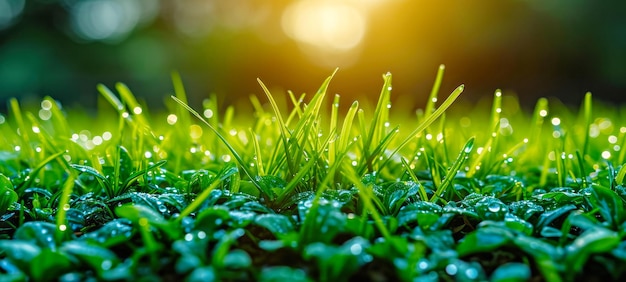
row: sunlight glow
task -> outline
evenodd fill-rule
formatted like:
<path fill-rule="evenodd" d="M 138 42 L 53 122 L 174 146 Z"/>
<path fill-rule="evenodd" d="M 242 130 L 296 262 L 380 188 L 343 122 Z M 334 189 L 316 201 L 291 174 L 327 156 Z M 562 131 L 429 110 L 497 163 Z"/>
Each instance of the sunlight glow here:
<path fill-rule="evenodd" d="M 356 47 L 363 39 L 366 29 L 366 19 L 364 13 L 346 1 L 332 1 L 326 0 L 322 1 L 304 0 L 295 2 L 286 9 L 282 18 L 282 27 L 286 34 L 300 43 L 326 51 L 337 52 L 348 51 Z"/>

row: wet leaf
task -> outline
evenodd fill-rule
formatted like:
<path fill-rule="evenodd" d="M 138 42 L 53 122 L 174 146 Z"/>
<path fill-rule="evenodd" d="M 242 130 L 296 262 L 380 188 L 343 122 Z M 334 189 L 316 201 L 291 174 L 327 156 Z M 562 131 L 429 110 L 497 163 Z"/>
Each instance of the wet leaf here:
<path fill-rule="evenodd" d="M 460 257 L 470 254 L 482 252 L 486 252 L 488 253 L 511 242 L 514 235 L 511 231 L 503 228 L 489 227 L 483 227 L 485 228 L 480 228 L 473 232 L 465 236 L 463 240 L 457 245 L 456 249 Z"/>
<path fill-rule="evenodd" d="M 575 205 L 565 205 L 558 208 L 551 210 L 546 211 L 540 215 L 538 220 L 535 226 L 535 230 L 543 230 L 544 227 L 552 224 L 556 222 L 560 218 L 565 217 L 577 208 Z"/>
<path fill-rule="evenodd" d="M 56 230 L 56 225 L 46 222 L 35 221 L 31 222 L 28 222 L 23 225 L 17 229 L 14 235 L 14 239 L 18 240 L 29 241 L 33 243 L 42 248 L 54 248 L 56 245 L 54 237 Z"/>
<path fill-rule="evenodd" d="M 16 203 L 18 199 L 18 194 L 13 190 L 13 185 L 9 178 L 4 175 L 0 172 L 0 215 L 4 215 L 8 209 Z"/>
<path fill-rule="evenodd" d="M 596 227 L 585 232 L 565 248 L 566 254 L 566 262 L 575 273 L 582 271 L 583 267 L 590 255 L 597 253 L 602 253 L 611 251 L 617 247 L 620 243 L 620 237 L 616 232 L 600 227 Z"/>
<path fill-rule="evenodd" d="M 167 221 L 163 217 L 161 214 L 153 209 L 141 204 L 129 205 L 128 204 L 117 207 L 115 210 L 116 215 L 130 220 L 133 222 L 137 222 L 141 219 L 144 218 L 148 219 L 151 224 L 162 225 L 166 225 Z"/>
<path fill-rule="evenodd" d="M 313 209 L 313 200 L 309 200 L 298 203 L 298 212 L 301 219 L 306 219 L 300 231 L 301 239 L 301 243 L 318 242 L 323 242 L 328 243 L 339 233 L 345 230 L 346 218 L 347 217 L 345 213 L 341 212 L 341 203 L 334 201 L 329 201 L 324 198 L 320 199 L 316 209 Z M 319 234 L 324 234 L 324 236 L 319 236 Z"/>
<path fill-rule="evenodd" d="M 429 202 L 422 201 L 414 203 L 402 207 L 398 213 L 397 217 L 399 225 L 406 225 L 415 222 L 421 227 L 425 229 L 428 228 L 436 222 L 440 217 L 443 210 L 439 205 Z"/>
<path fill-rule="evenodd" d="M 244 269 L 250 267 L 252 263 L 252 259 L 250 257 L 246 252 L 242 250 L 237 249 L 229 252 L 224 258 L 223 262 L 223 266 L 230 269 Z"/>
<path fill-rule="evenodd" d="M 187 277 L 187 281 L 192 282 L 206 282 L 219 281 L 217 276 L 216 275 L 214 268 L 210 266 L 205 266 L 203 267 L 197 268 Z"/>
<path fill-rule="evenodd" d="M 418 185 L 412 182 L 395 182 L 385 187 L 382 187 L 378 189 L 382 195 L 382 203 L 388 215 L 396 215 L 405 202 L 408 198 L 417 194 L 418 190 Z M 380 187 L 379 185 L 374 187 Z"/>
<path fill-rule="evenodd" d="M 277 237 L 280 238 L 284 234 L 294 231 L 294 227 L 292 223 L 289 218 L 283 215 L 277 214 L 262 214 L 264 215 L 259 215 L 254 219 L 254 223 L 267 229 Z"/>
<path fill-rule="evenodd" d="M 214 206 L 201 211 L 197 216 L 194 225 L 194 230 L 201 230 L 205 232 L 210 233 L 215 232 L 220 225 L 227 224 L 230 220 L 230 214 L 228 209 L 222 206 Z"/>
<path fill-rule="evenodd" d="M 522 263 L 510 262 L 512 263 L 507 263 L 500 266 L 491 274 L 490 280 L 494 282 L 519 282 L 526 281 L 530 280 L 532 274 L 530 269 L 528 265 Z"/>
<path fill-rule="evenodd" d="M 289 266 L 275 266 L 273 267 L 267 267 L 262 269 L 260 276 L 259 281 L 264 282 L 281 282 L 285 281 L 300 282 L 308 282 L 313 281 L 308 278 L 305 272 L 301 269 L 288 267 Z"/>
<path fill-rule="evenodd" d="M 88 233 L 79 238 L 81 240 L 85 240 L 94 242 L 101 246 L 106 247 L 110 247 L 115 246 L 121 243 L 127 242 L 133 233 L 132 222 L 126 219 L 114 219 L 96 230 Z"/>
<path fill-rule="evenodd" d="M 503 220 L 507 212 L 508 214 L 508 207 L 500 200 L 496 198 L 490 197 L 487 196 L 477 202 L 475 208 L 477 215 L 484 220 L 490 220 L 499 221 Z"/>
<path fill-rule="evenodd" d="M 524 220 L 528 220 L 532 217 L 543 212 L 544 208 L 532 201 L 526 200 L 518 201 L 509 204 L 509 209 L 511 213 Z"/>
<path fill-rule="evenodd" d="M 277 191 L 281 191 L 285 188 L 287 184 L 285 180 L 276 176 L 267 175 L 265 176 L 258 176 L 256 180 L 262 193 L 270 202 L 274 201 L 279 194 Z"/>
<path fill-rule="evenodd" d="M 64 254 L 60 252 L 56 251 L 52 249 L 43 249 L 37 256 L 32 259 L 31 264 L 30 273 L 35 281 L 41 281 L 53 279 L 58 277 L 71 269 L 71 262 L 69 258 Z"/>
<path fill-rule="evenodd" d="M 124 146 L 118 146 L 117 148 L 119 155 L 118 154 L 119 170 L 119 175 L 118 179 L 123 180 L 128 179 L 133 172 L 134 171 L 133 166 L 133 162 L 129 152 Z"/>
<path fill-rule="evenodd" d="M 616 228 L 625 220 L 626 216 L 624 208 L 624 200 L 616 193 L 612 190 L 605 188 L 597 186 L 592 186 L 591 191 L 591 195 L 587 198 L 593 208 L 597 208 L 602 216 L 612 227 Z"/>
<path fill-rule="evenodd" d="M 42 249 L 31 241 L 16 239 L 10 240 L 0 240 L 0 250 L 2 250 L 3 254 L 7 256 L 13 264 L 15 264 L 18 268 L 24 272 L 29 273 L 30 271 L 29 269 L 32 261 L 36 257 L 41 253 Z"/>
<path fill-rule="evenodd" d="M 65 243 L 60 247 L 60 251 L 69 254 L 78 258 L 83 262 L 90 266 L 101 278 L 103 273 L 104 272 L 108 271 L 118 264 L 119 260 L 115 253 L 106 248 L 83 241 L 70 241 Z"/>

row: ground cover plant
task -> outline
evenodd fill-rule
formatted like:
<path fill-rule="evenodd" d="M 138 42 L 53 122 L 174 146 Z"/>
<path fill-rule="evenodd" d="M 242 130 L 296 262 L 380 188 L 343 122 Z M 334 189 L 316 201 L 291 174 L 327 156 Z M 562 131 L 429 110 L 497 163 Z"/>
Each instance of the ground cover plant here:
<path fill-rule="evenodd" d="M 623 108 L 598 104 L 588 92 L 580 109 L 571 109 L 554 100 L 540 99 L 533 110 L 523 110 L 515 98 L 496 90 L 492 98 L 475 105 L 453 101 L 463 92 L 462 84 L 449 95 L 439 95 L 444 68 L 440 68 L 425 108 L 413 112 L 410 105 L 391 105 L 392 74 L 383 74 L 383 85 L 377 103 L 369 106 L 355 101 L 343 108 L 339 96 L 329 97 L 330 76 L 313 96 L 270 92 L 259 80 L 265 96 L 251 97 L 254 114 L 240 113 L 233 107 L 221 107 L 215 96 L 208 97 L 202 105 L 188 105 L 180 76 L 173 74 L 174 95 L 166 100 L 168 111 L 152 113 L 124 84 L 97 87 L 103 100 L 109 102 L 95 113 L 65 110 L 49 96 L 34 108 L 11 100 L 8 114 L 0 118 L 0 281 L 121 281 L 249 281 L 587 281 L 595 279 L 621 280 L 626 269 L 625 213 L 625 165 L 626 120 Z"/>

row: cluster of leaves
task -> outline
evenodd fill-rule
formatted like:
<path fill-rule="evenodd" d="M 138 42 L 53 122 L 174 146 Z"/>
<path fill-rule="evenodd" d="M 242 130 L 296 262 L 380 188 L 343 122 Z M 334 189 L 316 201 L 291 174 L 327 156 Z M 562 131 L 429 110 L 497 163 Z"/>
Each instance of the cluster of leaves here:
<path fill-rule="evenodd" d="M 616 281 L 626 277 L 626 212 L 623 207 L 626 197 L 624 155 L 620 149 L 626 141 L 626 127 L 619 127 L 619 109 L 603 108 L 602 115 L 595 117 L 589 93 L 578 116 L 556 102 L 551 108 L 560 115 L 549 115 L 548 100 L 542 98 L 529 118 L 513 98 L 496 90 L 488 117 L 484 115 L 485 104 L 470 112 L 461 102 L 448 109 L 464 88 L 459 86 L 438 108 L 436 104 L 443 71 L 441 67 L 426 107 L 414 116 L 391 116 L 391 75 L 384 75 L 383 91 L 369 118 L 366 109 L 355 101 L 342 116 L 337 95 L 327 113 L 324 100 L 330 77 L 308 103 L 289 92 L 290 110 L 286 116 L 280 112 L 287 107 L 261 83 L 269 102 L 265 105 L 253 96 L 254 116 L 251 120 L 234 121 L 234 108 L 221 112 L 214 97 L 204 102 L 202 115 L 187 105 L 180 78 L 174 74 L 175 95 L 168 114 L 152 119 L 124 84 L 116 85 L 119 97 L 103 85 L 97 87 L 115 111 L 100 108 L 102 118 L 72 119 L 52 98 L 45 98 L 37 116 L 11 101 L 11 115 L 1 123 L 0 168 L 0 281 L 48 280 L 73 281 L 91 280 L 282 281 L 468 281 L 585 280 L 606 277 Z M 406 133 L 391 125 L 396 117 L 402 125 L 418 124 Z M 99 133 L 72 128 L 99 128 Z M 192 114 L 199 118 L 200 124 L 193 123 Z"/>

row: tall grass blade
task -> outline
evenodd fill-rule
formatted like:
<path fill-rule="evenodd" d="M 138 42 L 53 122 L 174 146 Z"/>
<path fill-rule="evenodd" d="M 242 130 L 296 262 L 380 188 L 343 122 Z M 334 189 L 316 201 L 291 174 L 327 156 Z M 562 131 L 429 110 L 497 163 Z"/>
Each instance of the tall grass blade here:
<path fill-rule="evenodd" d="M 233 156 L 239 164 L 241 168 L 248 177 L 258 189 L 259 186 L 255 179 L 252 175 L 247 168 L 247 164 L 243 160 L 241 157 L 230 144 L 226 138 L 216 129 L 207 122 L 199 113 L 189 106 L 174 96 L 170 96 L 173 99 L 208 127 L 223 143 L 229 150 L 233 155 Z"/>
<path fill-rule="evenodd" d="M 412 132 L 408 134 L 406 138 L 400 142 L 398 146 L 389 154 L 389 158 L 381 166 L 385 166 L 388 161 L 392 159 L 392 157 L 411 141 L 415 138 L 417 134 L 421 132 L 431 124 L 447 110 L 464 90 L 464 85 L 459 85 L 450 95 L 442 104 L 442 105 L 433 112 L 433 114 L 424 119 Z"/>
<path fill-rule="evenodd" d="M 430 200 L 430 202 L 434 202 L 438 200 L 449 187 L 451 187 L 454 178 L 460 169 L 467 159 L 473 148 L 475 138 L 471 137 L 466 143 L 463 147 L 454 163 L 450 167 L 447 172 L 445 177 L 441 184 L 437 189 L 433 196 Z"/>

